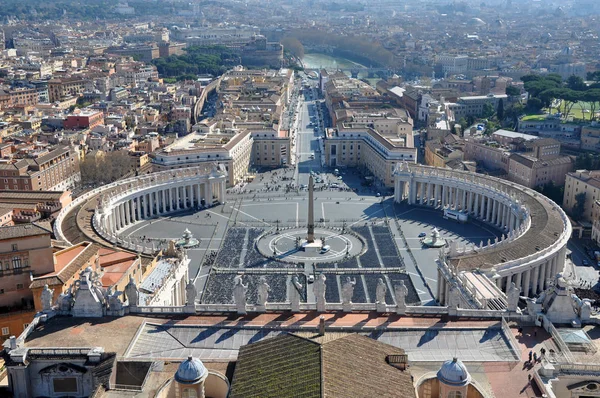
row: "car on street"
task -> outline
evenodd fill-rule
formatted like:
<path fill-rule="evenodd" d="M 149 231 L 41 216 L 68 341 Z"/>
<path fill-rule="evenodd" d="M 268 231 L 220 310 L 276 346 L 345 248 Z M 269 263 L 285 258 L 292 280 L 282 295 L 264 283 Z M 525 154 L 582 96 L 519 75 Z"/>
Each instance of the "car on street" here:
<path fill-rule="evenodd" d="M 376 197 L 381 197 L 381 195 L 378 191 L 376 194 Z"/>
<path fill-rule="evenodd" d="M 323 246 L 321 250 L 321 254 L 327 253 L 330 249 L 330 246 L 328 245 L 324 245 L 326 246 Z"/>
<path fill-rule="evenodd" d="M 589 261 L 587 260 L 583 260 L 582 263 L 583 266 L 589 266 Z"/>
<path fill-rule="evenodd" d="M 426 237 L 426 233 L 424 232 L 420 232 L 422 233 L 419 233 L 418 237 L 421 238 Z"/>

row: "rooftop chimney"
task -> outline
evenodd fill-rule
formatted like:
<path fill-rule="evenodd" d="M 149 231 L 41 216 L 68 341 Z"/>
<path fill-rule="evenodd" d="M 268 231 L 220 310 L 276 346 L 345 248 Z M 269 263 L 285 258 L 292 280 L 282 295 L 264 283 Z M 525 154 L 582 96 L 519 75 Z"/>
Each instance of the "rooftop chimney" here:
<path fill-rule="evenodd" d="M 324 336 L 325 332 L 325 318 L 324 316 L 320 316 L 319 321 L 319 326 L 318 333 L 320 336 Z"/>
<path fill-rule="evenodd" d="M 11 338 L 9 339 L 10 343 L 10 350 L 16 350 L 18 348 L 17 344 L 17 340 L 15 336 L 14 335 L 9 337 Z"/>

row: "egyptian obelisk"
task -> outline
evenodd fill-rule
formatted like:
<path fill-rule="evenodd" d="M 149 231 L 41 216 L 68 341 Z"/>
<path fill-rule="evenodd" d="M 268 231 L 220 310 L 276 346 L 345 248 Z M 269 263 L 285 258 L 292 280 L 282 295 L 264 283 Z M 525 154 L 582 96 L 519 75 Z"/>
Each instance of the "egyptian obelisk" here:
<path fill-rule="evenodd" d="M 308 202 L 308 226 L 307 239 L 307 243 L 314 243 L 314 200 L 313 196 L 314 186 L 313 176 L 310 174 L 309 181 L 309 185 L 308 189 L 309 195 Z"/>

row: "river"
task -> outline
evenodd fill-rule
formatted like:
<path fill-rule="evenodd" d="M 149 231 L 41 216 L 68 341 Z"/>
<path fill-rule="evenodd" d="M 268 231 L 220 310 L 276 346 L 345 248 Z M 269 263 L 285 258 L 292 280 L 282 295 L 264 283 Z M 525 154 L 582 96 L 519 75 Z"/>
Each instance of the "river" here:
<path fill-rule="evenodd" d="M 346 69 L 345 73 L 350 76 L 349 68 L 350 69 L 358 67 L 359 68 L 364 67 L 364 65 L 357 63 L 345 58 L 319 53 L 306 53 L 302 59 L 305 68 L 310 69 L 325 69 L 329 71 L 334 71 L 337 69 Z M 358 78 L 367 78 L 371 85 L 375 86 L 376 82 L 380 80 L 379 78 L 370 78 L 369 80 L 367 73 L 359 73 Z"/>

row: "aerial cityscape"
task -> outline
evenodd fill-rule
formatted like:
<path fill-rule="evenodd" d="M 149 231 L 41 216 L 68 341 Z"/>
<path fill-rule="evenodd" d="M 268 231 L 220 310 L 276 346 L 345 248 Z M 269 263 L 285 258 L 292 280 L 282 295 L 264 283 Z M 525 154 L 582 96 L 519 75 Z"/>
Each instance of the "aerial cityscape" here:
<path fill-rule="evenodd" d="M 600 398 L 600 2 L 589 0 L 411 0 L 167 0 L 0 0 L 0 337 L 0 397 L 189 398 L 385 397 L 396 398 Z"/>

